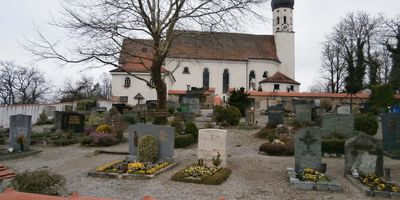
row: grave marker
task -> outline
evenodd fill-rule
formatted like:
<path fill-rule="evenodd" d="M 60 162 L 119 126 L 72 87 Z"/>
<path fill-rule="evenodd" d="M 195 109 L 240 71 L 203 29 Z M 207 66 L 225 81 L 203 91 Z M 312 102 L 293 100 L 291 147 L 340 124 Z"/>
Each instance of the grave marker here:
<path fill-rule="evenodd" d="M 296 115 L 296 119 L 301 122 L 311 122 L 312 120 L 312 105 L 306 104 L 300 104 L 295 106 Z"/>
<path fill-rule="evenodd" d="M 30 138 L 32 131 L 32 124 L 31 119 L 32 121 L 32 116 L 28 115 L 12 115 L 14 116 L 10 116 L 10 131 L 9 140 L 10 147 L 11 147 L 15 150 L 13 151 L 18 151 L 22 150 L 20 145 L 16 140 L 19 135 L 23 135 L 25 141 L 23 145 L 24 151 L 30 150 L 29 149 L 30 145 Z"/>
<path fill-rule="evenodd" d="M 400 154 L 400 113 L 384 113 L 382 117 L 382 126 L 383 142 L 383 146 L 384 150 L 390 153 L 394 153 L 398 155 Z"/>
<path fill-rule="evenodd" d="M 327 114 L 323 116 L 321 128 L 322 126 L 322 137 L 327 138 L 335 135 L 339 135 L 344 137 L 345 138 L 349 138 L 354 136 L 354 118 L 351 114 L 347 115 L 343 114 Z"/>
<path fill-rule="evenodd" d="M 203 159 L 205 163 L 209 166 L 213 166 L 212 161 L 211 163 L 212 158 L 216 158 L 218 153 L 220 153 L 220 157 L 222 160 L 220 167 L 227 167 L 227 160 L 228 156 L 227 147 L 227 130 L 213 129 L 201 129 L 200 131 L 199 129 L 198 146 L 198 159 Z"/>
<path fill-rule="evenodd" d="M 283 124 L 284 120 L 283 121 L 284 110 L 282 106 L 271 106 L 269 107 L 268 108 L 268 124 L 275 125 L 275 126 L 279 124 Z"/>
<path fill-rule="evenodd" d="M 304 128 L 299 130 L 296 134 L 294 138 L 295 154 L 295 170 L 297 171 L 306 168 L 311 168 L 315 169 L 320 170 L 321 160 L 321 130 L 317 127 L 313 127 L 311 128 Z"/>
<path fill-rule="evenodd" d="M 148 135 L 152 136 L 156 138 L 158 143 L 158 160 L 163 161 L 174 162 L 173 155 L 174 157 L 175 129 L 171 127 L 143 124 L 136 124 L 129 127 L 129 156 L 127 156 L 127 160 L 133 161 L 137 160 L 137 146 L 139 141 L 141 137 Z"/>

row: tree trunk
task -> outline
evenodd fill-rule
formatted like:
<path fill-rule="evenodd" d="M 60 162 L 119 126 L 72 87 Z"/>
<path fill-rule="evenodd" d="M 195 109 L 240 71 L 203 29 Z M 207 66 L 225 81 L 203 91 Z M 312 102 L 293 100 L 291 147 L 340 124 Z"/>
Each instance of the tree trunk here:
<path fill-rule="evenodd" d="M 160 111 L 166 111 L 167 109 L 167 90 L 165 82 L 162 82 L 160 85 L 160 87 L 157 87 L 156 92 L 157 90 L 157 110 Z"/>

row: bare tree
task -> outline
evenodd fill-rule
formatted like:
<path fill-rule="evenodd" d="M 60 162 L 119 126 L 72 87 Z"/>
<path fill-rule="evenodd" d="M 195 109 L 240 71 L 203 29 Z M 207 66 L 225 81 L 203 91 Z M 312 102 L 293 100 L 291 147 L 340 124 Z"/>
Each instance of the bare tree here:
<path fill-rule="evenodd" d="M 65 15 L 63 20 L 56 21 L 55 25 L 67 29 L 72 35 L 70 39 L 78 39 L 77 46 L 72 51 L 77 53 L 72 57 L 67 57 L 65 52 L 61 51 L 66 45 L 61 48 L 57 47 L 58 42 L 52 42 L 42 34 L 39 34 L 40 40 L 30 42 L 26 47 L 29 51 L 43 59 L 58 59 L 66 63 L 78 63 L 92 61 L 96 61 L 104 65 L 111 65 L 120 69 L 125 63 L 118 63 L 118 55 L 127 54 L 143 62 L 149 70 L 154 84 L 149 81 L 130 73 L 134 77 L 146 82 L 148 86 L 156 89 L 159 110 L 166 110 L 166 85 L 162 77 L 161 68 L 175 38 L 179 36 L 183 30 L 204 30 L 211 31 L 215 30 L 224 31 L 237 28 L 240 20 L 239 16 L 251 14 L 258 15 L 252 11 L 251 6 L 261 4 L 266 0 L 148 0 L 87 0 L 83 1 L 69 0 L 64 6 Z M 151 51 L 151 56 L 134 55 L 130 52 L 121 52 L 122 40 L 128 40 L 141 43 L 138 37 L 150 37 L 152 41 L 145 44 Z"/>
<path fill-rule="evenodd" d="M 106 100 L 107 100 L 111 99 L 112 93 L 112 82 L 111 77 L 109 73 L 105 73 L 101 74 L 100 78 L 101 96 L 103 98 Z"/>
<path fill-rule="evenodd" d="M 386 20 L 385 29 L 386 46 L 387 50 L 391 53 L 392 62 L 392 66 L 390 74 L 389 82 L 396 90 L 400 90 L 400 16 L 397 17 L 393 19 L 390 19 Z"/>
<path fill-rule="evenodd" d="M 332 39 L 325 42 L 323 49 L 323 53 L 322 55 L 323 63 L 321 71 L 322 71 L 322 77 L 324 80 L 322 83 L 327 92 L 332 93 L 338 93 L 343 91 L 344 87 L 344 80 L 346 73 L 345 61 L 341 54 L 342 50 L 341 46 L 332 42 Z"/>
<path fill-rule="evenodd" d="M 79 80 L 73 82 L 69 80 L 65 81 L 63 88 L 59 90 L 59 93 L 61 97 L 60 101 L 63 102 L 68 102 L 81 100 L 87 98 L 92 98 L 95 96 L 94 91 L 96 91 L 95 84 L 94 84 L 92 79 L 86 76 L 82 76 Z"/>
<path fill-rule="evenodd" d="M 46 97 L 51 91 L 52 86 L 44 79 L 44 74 L 38 70 L 34 68 L 30 68 L 19 66 L 11 62 L 4 62 L 0 61 L 0 96 L 1 100 L 0 104 L 6 105 L 21 104 L 26 104 L 37 103 L 41 101 L 44 101 Z"/>
<path fill-rule="evenodd" d="M 342 56 L 346 63 L 346 67 L 347 75 L 345 79 L 345 87 L 347 92 L 353 94 L 364 88 L 364 83 L 367 67 L 371 67 L 368 65 L 374 64 L 373 67 L 376 67 L 372 55 L 374 37 L 378 36 L 382 19 L 381 17 L 371 17 L 368 13 L 362 12 L 350 13 L 335 27 L 333 35 L 333 42 L 339 45 L 343 49 L 341 52 Z M 373 69 L 372 73 L 378 70 Z"/>

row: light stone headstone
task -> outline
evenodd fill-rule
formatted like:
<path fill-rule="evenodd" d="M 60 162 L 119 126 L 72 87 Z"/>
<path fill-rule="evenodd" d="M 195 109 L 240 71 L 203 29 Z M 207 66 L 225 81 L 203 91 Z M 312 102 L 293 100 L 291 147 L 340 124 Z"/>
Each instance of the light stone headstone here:
<path fill-rule="evenodd" d="M 308 104 L 298 104 L 300 105 L 295 105 L 296 117 L 297 120 L 301 122 L 311 122 L 312 120 L 312 105 Z"/>
<path fill-rule="evenodd" d="M 219 153 L 222 160 L 220 167 L 227 167 L 227 160 L 228 156 L 227 147 L 227 130 L 213 129 L 201 129 L 200 131 L 199 129 L 198 144 L 198 159 L 203 159 L 205 163 L 209 166 L 213 166 L 212 162 L 212 158 L 216 158 L 219 151 Z"/>
<path fill-rule="evenodd" d="M 354 136 L 354 117 L 350 114 L 344 115 L 346 114 L 327 114 L 323 116 L 321 128 L 322 126 L 322 137 L 327 138 L 335 135 L 339 135 L 344 137 L 345 138 L 349 138 Z"/>
<path fill-rule="evenodd" d="M 295 159 L 295 170 L 298 171 L 305 168 L 310 168 L 320 170 L 321 164 L 321 132 L 320 128 L 316 127 L 309 128 L 304 128 L 299 130 L 294 137 Z"/>
<path fill-rule="evenodd" d="M 174 157 L 173 159 L 174 154 L 175 132 L 175 128 L 166 126 L 162 126 L 145 124 L 137 124 L 129 126 L 129 156 L 127 156 L 127 160 L 133 161 L 137 161 L 137 150 L 138 142 L 141 137 L 148 135 L 152 136 L 156 138 L 158 143 L 158 155 L 157 157 L 158 161 L 163 161 L 174 162 Z"/>
<path fill-rule="evenodd" d="M 351 169 L 357 169 L 360 174 L 363 175 L 371 174 L 375 174 L 379 176 L 383 176 L 383 152 L 382 145 L 381 141 L 371 136 L 362 133 L 358 135 L 347 140 L 345 144 L 345 168 L 344 175 L 351 174 Z"/>
<path fill-rule="evenodd" d="M 383 142 L 383 146 L 384 150 L 390 153 L 395 153 L 399 154 L 400 152 L 400 113 L 384 113 L 382 117 L 382 128 Z"/>
<path fill-rule="evenodd" d="M 19 135 L 23 135 L 25 139 L 25 143 L 23 145 L 24 151 L 25 151 L 29 150 L 30 144 L 30 138 L 32 131 L 32 124 L 31 119 L 32 121 L 32 116 L 28 115 L 12 115 L 14 116 L 10 116 L 10 130 L 9 141 L 10 147 L 11 147 L 15 150 L 13 151 L 18 151 L 22 150 L 20 145 L 16 140 Z"/>
<path fill-rule="evenodd" d="M 347 115 L 352 113 L 351 112 L 350 106 L 340 106 L 342 107 L 338 107 L 337 110 L 337 114 L 343 114 Z"/>

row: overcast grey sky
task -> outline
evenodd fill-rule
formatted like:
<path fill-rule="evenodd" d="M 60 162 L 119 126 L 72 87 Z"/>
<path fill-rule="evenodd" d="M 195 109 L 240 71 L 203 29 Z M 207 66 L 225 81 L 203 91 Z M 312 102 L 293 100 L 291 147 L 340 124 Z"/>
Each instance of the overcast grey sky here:
<path fill-rule="evenodd" d="M 332 29 L 348 12 L 355 11 L 366 11 L 374 15 L 381 13 L 388 17 L 393 17 L 400 14 L 400 0 L 295 0 L 294 21 L 296 36 L 296 80 L 303 84 L 301 86 L 301 91 L 307 91 L 313 83 L 319 76 L 319 70 L 321 63 L 321 43 L 325 40 L 325 36 L 332 31 Z M 29 54 L 20 45 L 27 38 L 33 38 L 35 34 L 35 27 L 54 37 L 63 37 L 62 33 L 55 31 L 46 24 L 51 20 L 50 16 L 57 16 L 59 9 L 59 4 L 60 0 L 0 0 L 1 4 L 0 11 L 0 60 L 14 61 L 18 64 L 25 65 L 35 64 L 40 69 L 45 72 L 47 78 L 51 80 L 55 86 L 60 86 L 68 78 L 77 79 L 79 77 L 78 73 L 87 74 L 96 78 L 103 72 L 107 72 L 112 68 L 106 68 L 81 71 L 86 67 L 80 66 L 67 66 L 63 68 L 58 68 L 56 63 L 51 61 L 33 63 Z M 271 34 L 271 23 L 269 20 L 259 24 L 250 24 L 245 25 L 244 32 L 258 34 Z M 265 12 L 267 17 L 271 18 L 271 11 L 270 4 L 266 4 Z"/>

